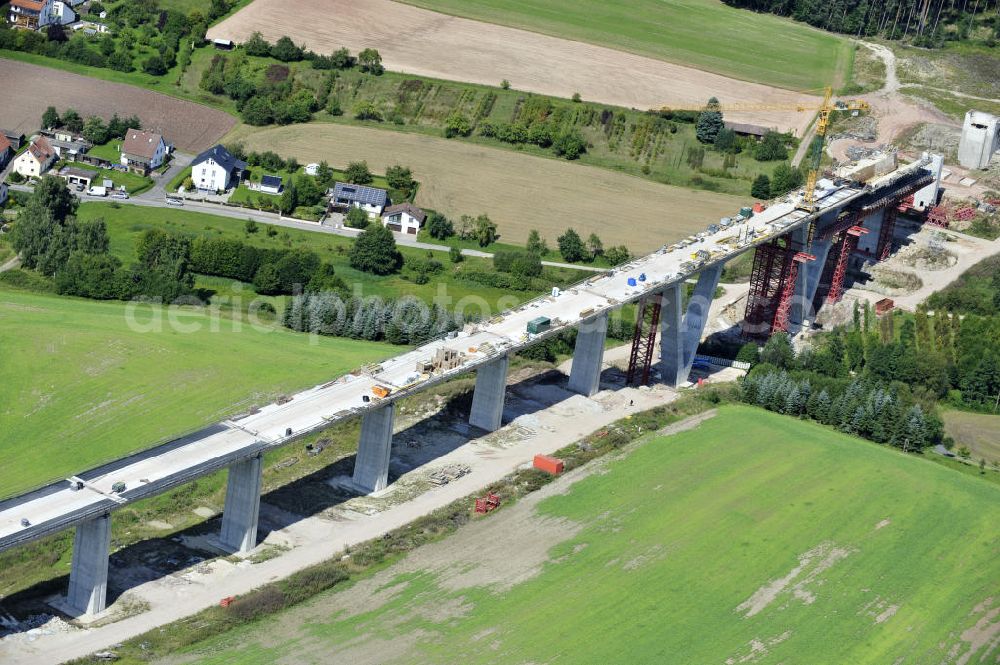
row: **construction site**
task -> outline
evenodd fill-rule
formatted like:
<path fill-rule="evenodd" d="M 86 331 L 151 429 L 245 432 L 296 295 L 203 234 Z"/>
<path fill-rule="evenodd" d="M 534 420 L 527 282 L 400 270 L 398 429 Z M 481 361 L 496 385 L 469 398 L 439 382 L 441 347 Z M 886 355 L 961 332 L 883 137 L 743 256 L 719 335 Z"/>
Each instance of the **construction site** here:
<path fill-rule="evenodd" d="M 703 231 L 565 289 L 554 288 L 548 294 L 406 352 L 153 448 L 78 474 L 32 492 L 0 502 L 0 552 L 69 529 L 76 529 L 68 588 L 48 602 L 83 625 L 110 620 L 132 635 L 253 588 L 256 581 L 245 569 L 274 578 L 394 528 L 529 464 L 549 474 L 562 473 L 562 462 L 550 453 L 630 412 L 666 403 L 708 375 L 732 378 L 742 371 L 741 364 L 698 355 L 698 346 L 709 333 L 763 341 L 776 332 L 807 336 L 844 298 L 857 279 L 873 275 L 909 238 L 971 219 L 976 208 L 951 204 L 942 199 L 943 157 L 926 153 L 904 164 L 895 150 L 867 150 L 833 169 L 820 168 L 831 113 L 866 111 L 863 102 L 834 102 L 828 89 L 807 152 L 809 167 L 805 187 L 778 200 L 746 206 L 706 226 Z M 112 551 L 111 514 L 118 509 L 222 470 L 228 470 L 225 504 L 214 532 L 174 537 L 175 548 L 142 554 L 140 564 Z M 263 454 L 353 419 L 360 419 L 360 438 L 353 464 L 340 460 L 315 477 L 325 499 L 314 507 L 279 491 L 262 499 Z M 519 351 L 570 329 L 577 329 L 574 354 L 556 373 L 512 377 L 511 357 Z M 464 411 L 438 400 L 404 415 L 399 406 L 474 372 L 476 382 Z M 103 637 L 55 619 L 40 626 L 51 654 L 85 639 L 92 650 L 107 646 Z M 959 270 L 971 260 L 961 255 L 951 262 L 933 239 L 898 255 L 912 267 Z M 628 304 L 638 311 L 630 345 L 608 350 L 608 320 Z M 725 264 L 748 251 L 753 254 L 749 283 L 734 290 L 719 287 Z M 491 492 L 476 499 L 473 512 L 487 514 L 501 505 L 504 497 Z M 29 662 L 33 651 L 22 643 L 13 662 Z M 137 597 L 145 609 L 135 614 L 126 609 Z M 324 445 L 309 444 L 306 455 L 321 455 Z M 876 312 L 891 310 L 892 300 L 882 298 Z M 16 640 L 26 626 L 13 622 Z"/>

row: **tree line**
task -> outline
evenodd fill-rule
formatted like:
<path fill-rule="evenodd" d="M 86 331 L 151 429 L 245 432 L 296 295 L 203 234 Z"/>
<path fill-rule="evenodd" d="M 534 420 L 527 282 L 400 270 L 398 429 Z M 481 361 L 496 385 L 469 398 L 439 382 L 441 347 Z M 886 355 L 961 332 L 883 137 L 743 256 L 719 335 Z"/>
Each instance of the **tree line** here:
<path fill-rule="evenodd" d="M 993 49 L 1000 40 L 1000 0 L 884 0 L 880 2 L 869 0 L 722 0 L 728 5 L 792 18 L 826 30 L 862 37 L 880 37 L 892 40 L 907 40 L 918 46 L 929 47 L 941 46 L 948 41 L 963 41 L 972 38 L 980 39 L 985 46 Z"/>

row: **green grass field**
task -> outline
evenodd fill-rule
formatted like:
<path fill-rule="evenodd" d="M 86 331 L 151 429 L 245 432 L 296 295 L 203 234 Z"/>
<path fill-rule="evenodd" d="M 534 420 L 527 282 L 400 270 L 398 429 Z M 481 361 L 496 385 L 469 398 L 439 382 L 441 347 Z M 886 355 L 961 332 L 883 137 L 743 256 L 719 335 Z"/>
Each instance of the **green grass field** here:
<path fill-rule="evenodd" d="M 715 0 L 624 0 L 616 3 L 599 0 L 403 0 L 409 4 L 441 12 L 605 46 L 695 67 L 740 79 L 792 89 L 812 89 L 830 85 L 837 88 L 847 82 L 851 47 L 847 40 L 789 20 L 728 7 Z"/>
<path fill-rule="evenodd" d="M 7 496 L 51 480 L 57 479 L 207 424 L 284 393 L 330 379 L 364 363 L 392 355 L 391 346 L 332 338 L 314 339 L 278 328 L 258 330 L 244 324 L 237 332 L 231 319 L 218 320 L 218 332 L 211 331 L 212 322 L 206 311 L 191 309 L 171 314 L 150 306 L 139 307 L 135 319 L 150 325 L 156 312 L 162 317 L 162 332 L 136 332 L 127 323 L 128 305 L 37 295 L 1 288 L 0 293 L 0 413 L 0 496 Z M 171 327 L 169 316 L 174 316 L 181 325 L 199 328 L 187 334 Z"/>
<path fill-rule="evenodd" d="M 262 247 L 299 248 L 315 251 L 325 261 L 334 265 L 337 274 L 350 285 L 358 284 L 362 295 L 395 298 L 405 295 L 413 295 L 429 302 L 443 286 L 453 303 L 467 297 L 483 298 L 490 307 L 495 307 L 501 298 L 525 300 L 536 294 L 515 293 L 502 289 L 488 287 L 461 279 L 445 253 L 433 251 L 433 258 L 444 263 L 445 269 L 426 284 L 416 284 L 405 270 L 395 275 L 377 276 L 355 270 L 349 263 L 350 238 L 331 234 L 276 227 L 277 235 L 267 236 L 267 225 L 261 223 L 256 234 L 245 234 L 243 220 L 183 210 L 138 207 L 108 203 L 84 203 L 79 208 L 78 217 L 87 220 L 101 217 L 107 222 L 111 243 L 111 252 L 127 264 L 135 260 L 135 242 L 144 231 L 151 228 L 158 228 L 191 236 L 204 235 L 235 237 Z M 469 257 L 456 266 L 458 270 L 471 269 L 492 270 L 492 260 Z M 549 273 L 560 280 L 577 281 L 591 275 L 577 270 L 550 268 Z M 418 260 L 427 258 L 427 250 L 400 247 L 406 259 Z"/>
<path fill-rule="evenodd" d="M 205 664 L 295 662 L 461 663 L 861 663 L 996 662 L 999 564 L 997 557 L 1000 486 L 811 424 L 747 407 L 733 406 L 691 431 L 655 439 L 536 506 L 514 506 L 517 516 L 491 515 L 489 525 L 476 523 L 341 591 L 324 594 L 300 607 L 202 643 L 178 660 Z M 489 580 L 512 587 L 482 587 Z"/>

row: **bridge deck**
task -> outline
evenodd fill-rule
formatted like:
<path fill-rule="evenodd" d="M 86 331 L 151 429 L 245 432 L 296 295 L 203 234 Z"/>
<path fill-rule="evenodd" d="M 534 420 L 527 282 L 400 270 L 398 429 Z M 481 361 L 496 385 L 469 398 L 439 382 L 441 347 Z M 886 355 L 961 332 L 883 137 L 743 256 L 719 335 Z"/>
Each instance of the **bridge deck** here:
<path fill-rule="evenodd" d="M 86 487 L 74 491 L 66 480 L 0 503 L 0 551 L 58 531 L 107 512 L 123 504 L 151 496 L 276 446 L 282 445 L 338 421 L 384 405 L 412 393 L 470 371 L 501 354 L 514 351 L 674 283 L 686 280 L 707 266 L 717 264 L 787 232 L 832 209 L 841 208 L 868 190 L 855 186 L 837 186 L 823 180 L 817 213 L 810 214 L 798 209 L 792 201 L 778 202 L 749 220 L 700 239 L 687 246 L 674 245 L 587 280 L 554 296 L 540 297 L 496 318 L 471 327 L 451 338 L 438 339 L 383 362 L 377 371 L 347 375 L 297 394 L 285 403 L 268 405 L 248 415 L 244 415 L 80 475 Z M 441 374 L 418 375 L 417 361 L 429 361 L 442 346 L 465 353 L 465 363 Z M 553 320 L 551 330 L 532 336 L 526 333 L 528 321 L 543 315 Z M 393 388 L 388 398 L 377 400 L 371 394 L 376 384 Z M 707 251 L 710 258 L 692 265 L 692 252 Z M 113 483 L 125 482 L 128 488 L 119 495 L 112 492 Z M 628 280 L 644 273 L 647 278 L 630 287 Z M 889 175 L 919 166 L 918 162 Z M 21 526 L 21 518 L 31 521 L 28 527 Z M 372 401 L 363 402 L 362 395 L 369 395 Z M 483 346 L 487 341 L 492 346 L 486 352 Z"/>

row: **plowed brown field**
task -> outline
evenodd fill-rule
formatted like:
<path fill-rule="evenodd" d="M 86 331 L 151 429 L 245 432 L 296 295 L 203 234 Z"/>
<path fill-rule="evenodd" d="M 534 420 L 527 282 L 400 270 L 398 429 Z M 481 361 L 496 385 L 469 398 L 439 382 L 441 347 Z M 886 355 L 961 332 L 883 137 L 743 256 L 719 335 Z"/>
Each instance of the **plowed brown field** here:
<path fill-rule="evenodd" d="M 249 150 L 271 150 L 304 163 L 326 160 L 333 166 L 344 167 L 349 161 L 366 160 L 373 172 L 384 172 L 387 166 L 400 164 L 411 167 L 421 185 L 415 203 L 456 218 L 463 214 L 486 213 L 497 223 L 504 242 L 522 243 L 534 228 L 554 246 L 556 237 L 571 226 L 585 238 L 594 231 L 607 244 L 625 244 L 633 251 L 651 250 L 700 230 L 723 215 L 734 213 L 748 201 L 732 196 L 668 186 L 608 170 L 435 137 L 334 124 L 316 123 L 264 129 L 241 127 L 230 138 L 243 141 Z"/>
<path fill-rule="evenodd" d="M 729 119 L 802 132 L 814 114 L 794 112 L 797 104 L 815 105 L 816 98 L 778 88 L 756 84 L 621 51 L 492 24 L 454 17 L 386 0 L 257 0 L 209 30 L 208 37 L 243 41 L 256 30 L 272 42 L 285 35 L 317 52 L 328 53 L 344 45 L 353 52 L 370 47 L 378 49 L 388 69 L 445 79 L 494 85 L 507 78 L 515 89 L 568 98 L 578 91 L 584 99 L 631 108 L 700 107 L 713 95 L 726 104 L 777 106 L 794 110 L 726 112 Z"/>
<path fill-rule="evenodd" d="M 105 81 L 45 67 L 0 58 L 0 127 L 29 134 L 38 130 L 42 113 L 50 104 L 61 111 L 73 107 L 83 116 L 97 115 L 109 119 L 115 112 L 120 116 L 138 115 L 145 128 L 161 132 L 166 140 L 184 152 L 198 152 L 212 145 L 234 126 L 235 118 L 222 111 L 129 85 Z"/>

